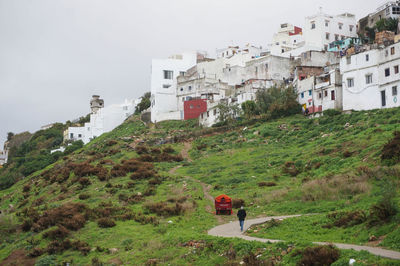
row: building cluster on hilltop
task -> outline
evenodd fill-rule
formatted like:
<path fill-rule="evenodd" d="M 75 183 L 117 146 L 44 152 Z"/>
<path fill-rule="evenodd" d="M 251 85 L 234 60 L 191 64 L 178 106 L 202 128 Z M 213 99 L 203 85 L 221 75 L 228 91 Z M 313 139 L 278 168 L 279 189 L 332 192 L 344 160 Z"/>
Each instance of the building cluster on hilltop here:
<path fill-rule="evenodd" d="M 376 109 L 400 106 L 398 99 L 398 84 L 400 80 L 400 36 L 390 31 L 377 32 L 374 42 L 365 43 L 366 32 L 381 19 L 400 17 L 400 2 L 389 2 L 358 22 L 353 14 L 345 13 L 335 16 L 327 15 L 320 10 L 318 14 L 306 17 L 303 28 L 287 23 L 283 23 L 266 49 L 248 44 L 242 47 L 232 46 L 217 50 L 216 58 L 209 58 L 205 52 L 186 53 L 163 59 L 152 60 L 151 81 L 151 122 L 158 122 L 166 120 L 182 120 L 198 118 L 201 125 L 210 126 L 218 122 L 218 105 L 222 103 L 239 105 L 246 101 L 254 101 L 258 90 L 266 90 L 273 86 L 293 86 L 298 94 L 298 100 L 306 114 L 317 115 L 328 109 L 335 109 L 343 111 Z"/>

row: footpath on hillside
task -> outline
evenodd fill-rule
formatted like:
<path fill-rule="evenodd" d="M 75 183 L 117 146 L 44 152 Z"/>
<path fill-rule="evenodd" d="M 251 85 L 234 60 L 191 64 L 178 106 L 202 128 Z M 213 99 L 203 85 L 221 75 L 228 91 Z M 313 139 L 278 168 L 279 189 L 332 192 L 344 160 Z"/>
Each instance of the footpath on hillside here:
<path fill-rule="evenodd" d="M 278 220 L 303 216 L 302 213 L 298 215 L 275 216 L 252 219 L 245 220 L 244 232 L 240 232 L 240 227 L 238 222 L 231 222 L 223 224 L 224 220 L 221 216 L 216 216 L 217 220 L 221 224 L 209 230 L 208 234 L 213 236 L 231 238 L 239 238 L 250 241 L 257 241 L 265 243 L 270 242 L 270 243 L 283 242 L 282 240 L 267 239 L 247 236 L 243 234 L 252 226 L 264 223 L 273 219 Z M 366 251 L 372 254 L 391 259 L 400 260 L 400 252 L 374 247 L 340 243 L 320 242 L 313 242 L 313 244 L 320 245 L 333 245 L 340 249 L 345 249 L 359 251 Z M 208 199 L 210 203 L 206 207 L 207 212 L 213 213 L 212 206 L 214 199 L 209 193 L 211 186 L 204 183 L 191 177 L 185 177 L 200 183 L 203 189 L 204 198 Z M 192 162 L 189 153 L 191 146 L 191 142 L 185 142 L 184 147 L 181 152 L 182 157 L 189 162 Z M 183 166 L 181 165 L 170 170 L 169 174 L 175 174 L 177 170 Z"/>

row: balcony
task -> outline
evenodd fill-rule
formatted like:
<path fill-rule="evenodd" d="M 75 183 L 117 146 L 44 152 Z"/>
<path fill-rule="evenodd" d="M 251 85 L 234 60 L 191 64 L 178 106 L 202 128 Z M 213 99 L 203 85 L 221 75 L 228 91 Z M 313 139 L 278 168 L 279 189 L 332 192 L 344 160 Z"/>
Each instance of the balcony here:
<path fill-rule="evenodd" d="M 330 85 L 331 85 L 330 81 L 325 82 L 319 83 L 315 85 L 315 89 L 320 89 L 324 87 L 326 87 Z"/>

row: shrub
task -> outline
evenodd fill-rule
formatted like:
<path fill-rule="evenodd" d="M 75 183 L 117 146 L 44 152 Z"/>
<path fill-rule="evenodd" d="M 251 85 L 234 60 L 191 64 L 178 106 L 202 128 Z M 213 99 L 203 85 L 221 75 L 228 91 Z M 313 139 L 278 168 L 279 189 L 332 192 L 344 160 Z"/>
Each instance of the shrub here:
<path fill-rule="evenodd" d="M 349 227 L 360 224 L 364 223 L 366 221 L 367 217 L 366 213 L 363 211 L 356 210 L 358 211 L 346 212 L 335 212 L 327 215 L 328 218 L 333 220 L 333 225 L 337 227 Z"/>
<path fill-rule="evenodd" d="M 400 162 L 400 131 L 396 131 L 395 133 L 394 131 L 394 137 L 383 147 L 381 157 L 382 160 L 386 160 L 393 164 L 396 163 Z"/>
<path fill-rule="evenodd" d="M 392 181 L 386 180 L 383 186 L 382 191 L 383 198 L 376 204 L 371 207 L 370 212 L 368 223 L 369 226 L 375 226 L 373 225 L 389 222 L 393 216 L 395 216 L 398 212 L 398 206 L 396 200 L 397 193 L 396 188 L 396 184 Z"/>
<path fill-rule="evenodd" d="M 58 226 L 56 229 L 45 232 L 43 235 L 46 238 L 53 239 L 51 240 L 59 239 L 63 239 L 69 235 L 69 230 L 63 226 L 62 225 L 58 225 Z"/>
<path fill-rule="evenodd" d="M 23 192 L 25 193 L 29 192 L 31 188 L 29 184 L 27 184 L 23 186 Z"/>
<path fill-rule="evenodd" d="M 34 248 L 29 252 L 29 256 L 32 257 L 38 257 L 42 255 L 43 255 L 44 251 L 43 249 L 36 247 Z M 37 265 L 36 263 L 35 265 Z"/>
<path fill-rule="evenodd" d="M 322 266 L 326 265 L 330 265 L 339 259 L 340 255 L 340 253 L 338 249 L 333 246 L 329 245 L 329 246 L 308 247 L 301 252 L 302 257 L 298 263 L 297 264 L 297 265 L 302 266 L 315 266 L 319 265 Z"/>
<path fill-rule="evenodd" d="M 139 146 L 136 146 L 135 150 L 139 155 L 141 154 L 145 154 L 149 153 L 149 151 L 147 147 L 142 145 L 137 145 Z"/>
<path fill-rule="evenodd" d="M 154 170 L 144 169 L 146 168 L 141 168 L 132 174 L 130 178 L 133 180 L 135 180 L 146 179 L 154 176 L 155 174 Z"/>
<path fill-rule="evenodd" d="M 290 161 L 287 162 L 286 161 L 283 167 L 283 172 L 290 175 L 294 177 L 295 176 L 297 176 L 300 172 L 301 171 L 297 168 L 295 163 Z"/>
<path fill-rule="evenodd" d="M 245 201 L 242 199 L 233 199 L 232 202 L 232 207 L 235 208 L 239 208 L 243 206 L 245 206 Z"/>
<path fill-rule="evenodd" d="M 274 182 L 266 182 L 262 181 L 264 182 L 259 182 L 258 185 L 260 187 L 270 187 L 278 185 Z"/>
<path fill-rule="evenodd" d="M 170 153 L 168 154 L 173 153 L 176 151 L 172 148 L 173 147 L 168 146 L 164 148 L 163 151 L 165 153 Z"/>
<path fill-rule="evenodd" d="M 106 146 L 113 146 L 117 144 L 118 142 L 114 140 L 109 140 L 108 142 L 107 140 Z"/>
<path fill-rule="evenodd" d="M 91 195 L 84 193 L 83 193 L 79 195 L 79 199 L 81 200 L 85 200 L 91 197 L 89 196 Z"/>
<path fill-rule="evenodd" d="M 183 204 L 176 202 L 175 204 L 171 205 L 170 205 L 166 202 L 159 202 L 155 203 L 148 203 L 144 205 L 145 209 L 160 216 L 164 216 L 166 217 L 179 215 L 185 212 L 186 210 Z"/>
<path fill-rule="evenodd" d="M 109 218 L 100 218 L 97 222 L 99 227 L 104 228 L 114 227 L 116 225 L 114 221 L 115 220 L 113 220 Z"/>
<path fill-rule="evenodd" d="M 91 183 L 90 179 L 86 177 L 83 177 L 78 180 L 78 181 L 82 187 L 86 187 L 90 185 Z"/>

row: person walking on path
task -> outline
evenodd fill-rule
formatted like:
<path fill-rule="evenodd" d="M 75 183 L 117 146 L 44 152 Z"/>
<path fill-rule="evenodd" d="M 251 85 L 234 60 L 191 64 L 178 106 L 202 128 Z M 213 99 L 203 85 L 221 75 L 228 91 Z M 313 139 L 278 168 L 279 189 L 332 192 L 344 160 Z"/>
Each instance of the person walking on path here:
<path fill-rule="evenodd" d="M 237 215 L 237 216 L 239 219 L 240 226 L 241 230 L 242 233 L 243 231 L 244 221 L 246 217 L 246 210 L 245 212 L 243 205 L 238 212 Z"/>

